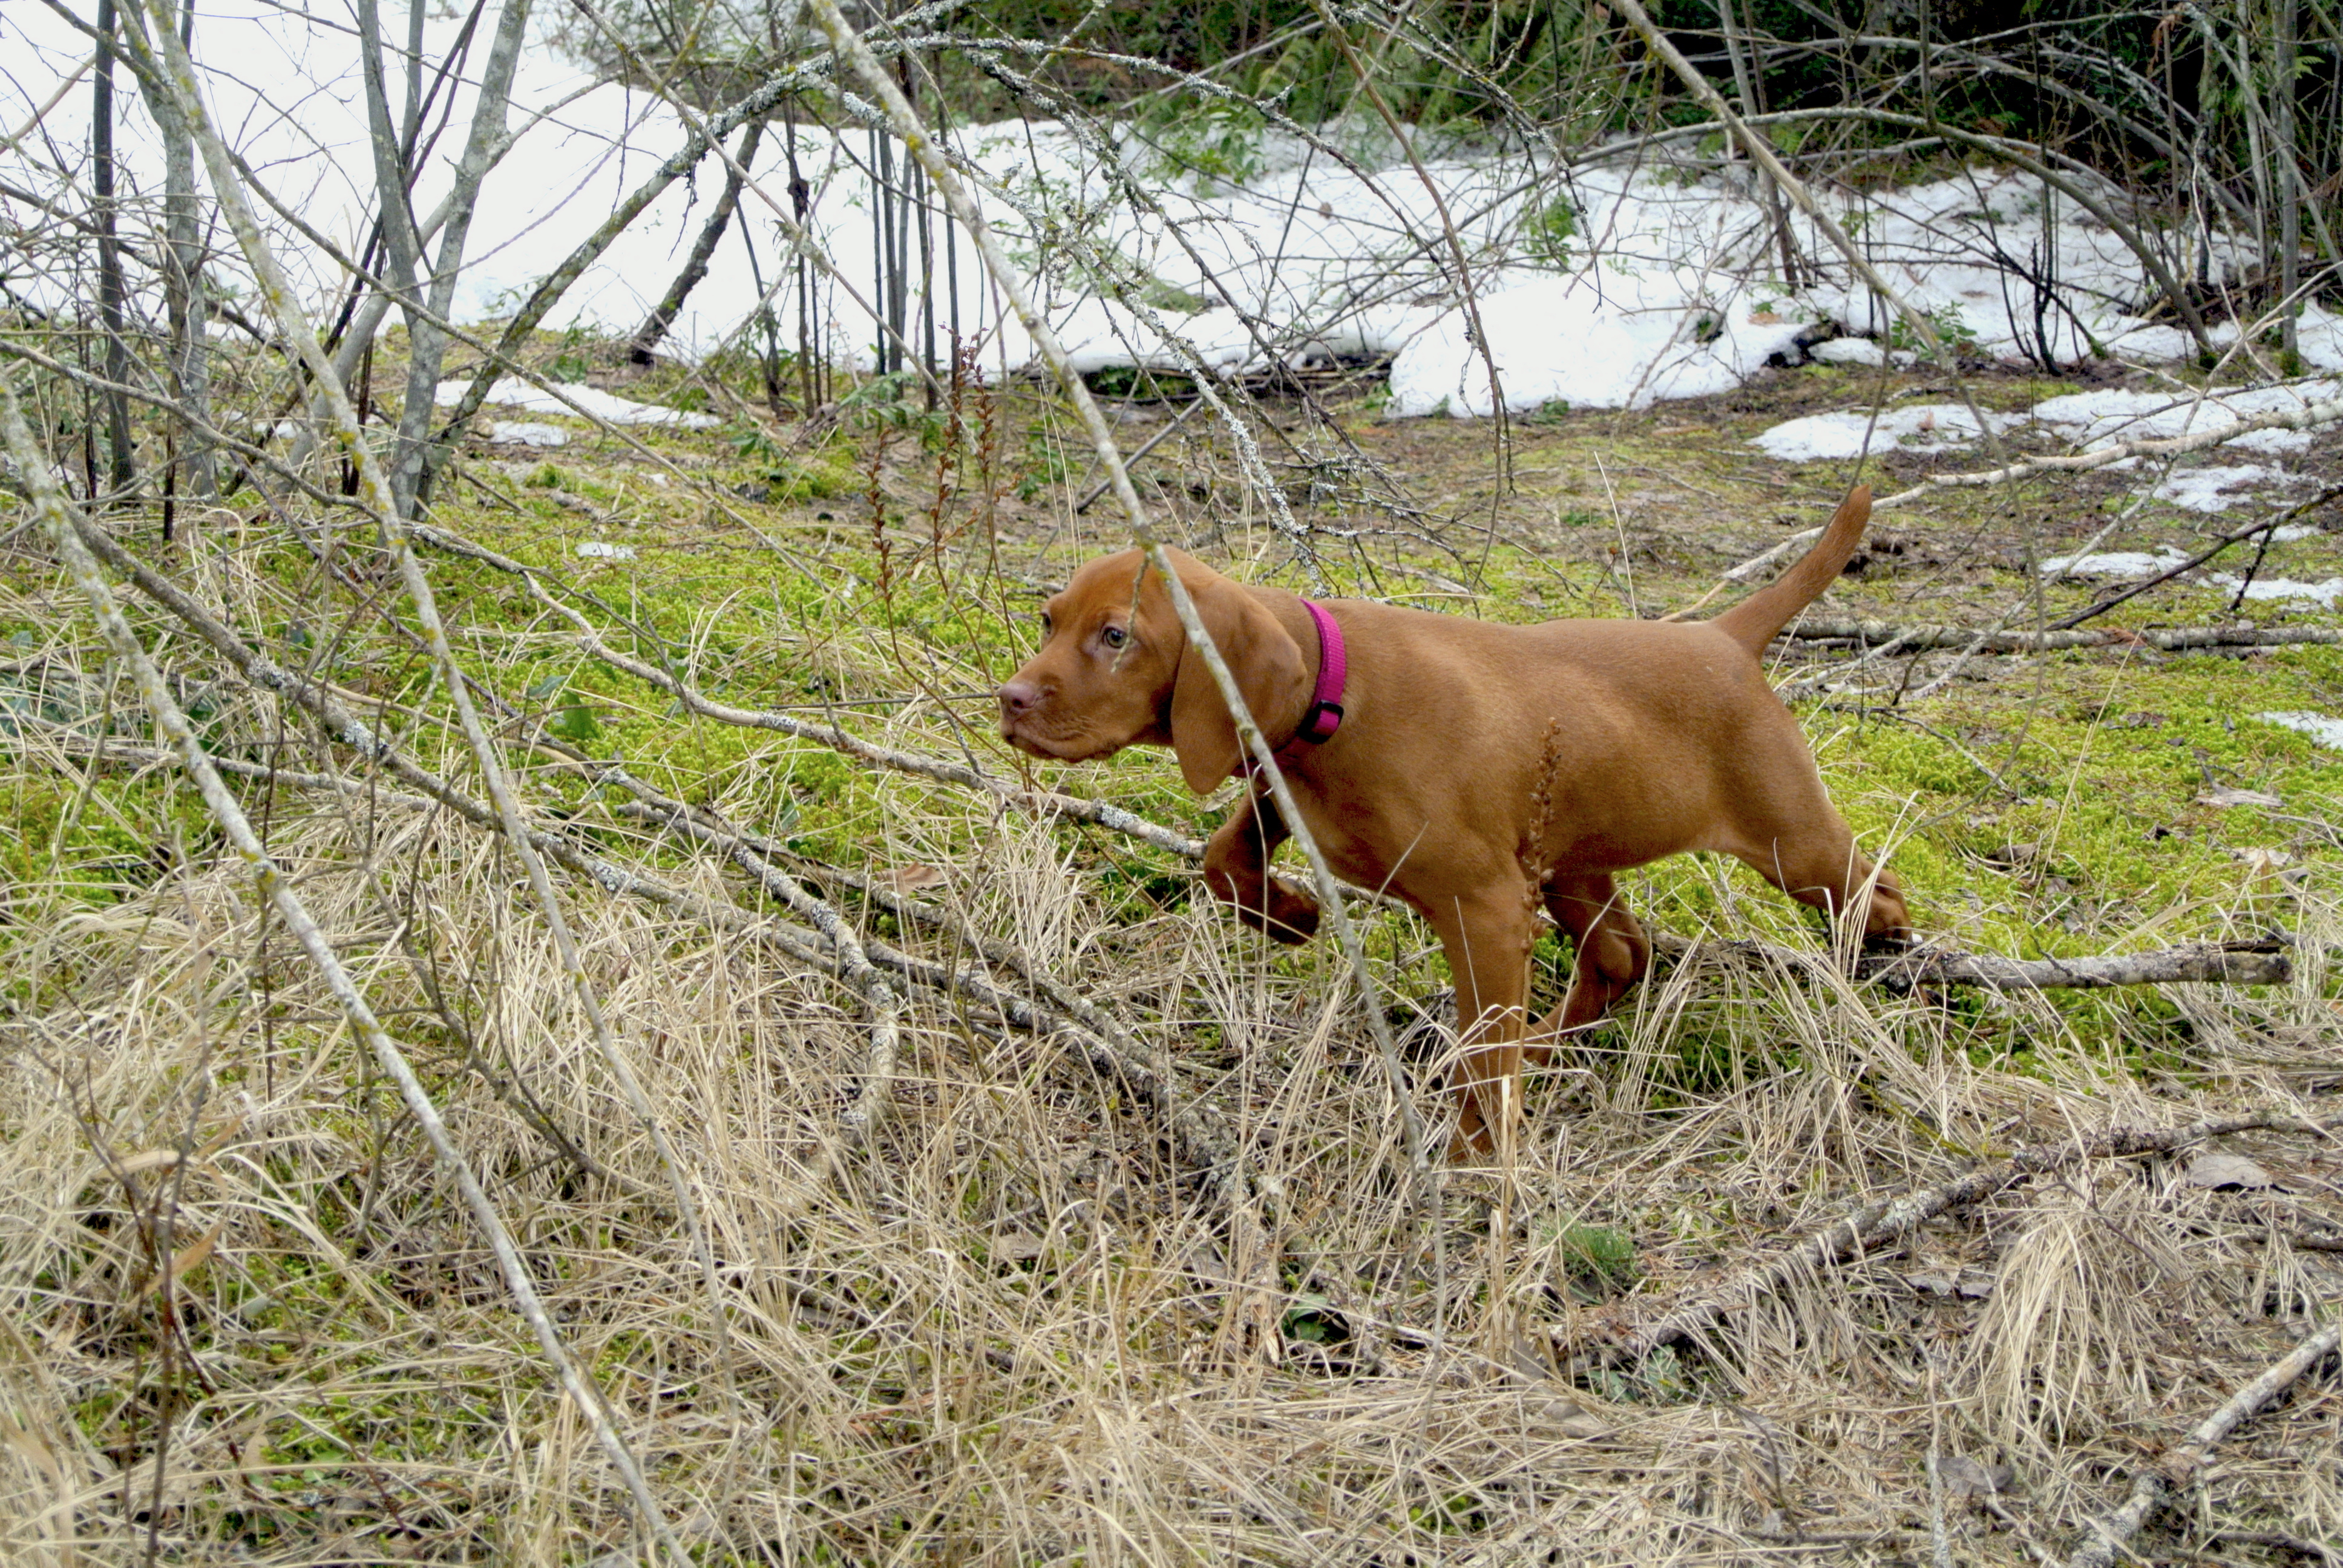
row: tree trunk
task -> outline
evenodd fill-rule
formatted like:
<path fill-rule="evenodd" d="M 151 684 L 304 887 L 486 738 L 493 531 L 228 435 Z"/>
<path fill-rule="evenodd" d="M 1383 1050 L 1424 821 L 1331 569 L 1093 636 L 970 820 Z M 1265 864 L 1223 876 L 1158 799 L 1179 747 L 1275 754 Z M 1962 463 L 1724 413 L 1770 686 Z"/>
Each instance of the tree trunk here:
<path fill-rule="evenodd" d="M 2300 374 L 2301 363 L 2298 344 L 2298 303 L 2295 297 L 2298 289 L 2301 229 L 2299 164 L 2297 152 L 2296 118 L 2298 0 L 2273 0 L 2275 12 L 2274 149 L 2277 193 L 2279 205 L 2279 284 L 2282 306 L 2282 367 L 2288 375 Z"/>
<path fill-rule="evenodd" d="M 746 175 L 760 143 L 763 122 L 752 119 L 745 128 L 715 206 L 699 232 L 681 270 L 634 336 L 629 347 L 629 359 L 639 366 L 651 364 L 657 346 L 662 340 L 691 292 L 706 276 L 714 252 L 734 214 Z"/>
<path fill-rule="evenodd" d="M 199 424 L 208 424 L 207 307 L 203 273 L 202 224 L 195 188 L 193 139 L 183 119 L 172 111 L 156 116 L 165 146 L 166 236 L 163 251 L 172 346 L 173 395 L 193 421 L 179 437 L 184 445 L 177 466 L 184 473 L 186 493 L 200 498 L 212 496 L 216 490 L 210 447 L 200 433 Z M 180 22 L 183 45 L 192 45 L 193 0 L 185 0 Z"/>
<path fill-rule="evenodd" d="M 98 242 L 99 318 L 104 339 L 104 376 L 114 387 L 105 394 L 107 433 L 107 487 L 116 492 L 127 489 L 135 480 L 128 403 L 121 388 L 128 378 L 128 356 L 125 337 L 124 284 L 116 227 L 114 131 L 114 38 L 117 21 L 114 0 L 99 0 L 96 25 L 101 35 L 95 71 L 92 113 L 93 194 Z"/>
<path fill-rule="evenodd" d="M 393 475 L 394 493 L 409 513 L 429 498 L 431 481 L 445 460 L 446 448 L 433 447 L 428 437 L 435 415 L 434 399 L 448 339 L 443 323 L 450 315 L 480 186 L 501 151 L 512 85 L 530 13 L 529 0 L 508 0 L 481 75 L 473 120 L 453 179 L 431 268 L 427 298 L 411 330 L 408 376 L 401 413 L 397 468 Z"/>

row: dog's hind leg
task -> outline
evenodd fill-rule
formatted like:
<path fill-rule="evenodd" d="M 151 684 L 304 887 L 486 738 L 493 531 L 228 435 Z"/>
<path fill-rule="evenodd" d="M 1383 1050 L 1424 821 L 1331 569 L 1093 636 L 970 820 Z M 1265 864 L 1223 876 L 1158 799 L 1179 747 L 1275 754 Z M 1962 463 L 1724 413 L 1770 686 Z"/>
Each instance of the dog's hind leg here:
<path fill-rule="evenodd" d="M 1575 956 L 1573 980 L 1564 1000 L 1531 1035 L 1526 1050 L 1533 1060 L 1544 1061 L 1561 1040 L 1602 1018 L 1623 994 L 1641 980 L 1648 970 L 1652 946 L 1641 925 L 1625 907 L 1610 874 L 1551 879 L 1544 892 L 1544 906 L 1571 938 Z"/>
<path fill-rule="evenodd" d="M 1282 943 L 1296 944 L 1311 940 L 1319 927 L 1320 910 L 1314 900 L 1284 887 L 1269 876 L 1270 859 L 1291 834 L 1275 805 L 1262 793 L 1249 795 L 1207 843 L 1202 869 L 1207 884 L 1217 898 L 1234 906 L 1242 922 Z"/>

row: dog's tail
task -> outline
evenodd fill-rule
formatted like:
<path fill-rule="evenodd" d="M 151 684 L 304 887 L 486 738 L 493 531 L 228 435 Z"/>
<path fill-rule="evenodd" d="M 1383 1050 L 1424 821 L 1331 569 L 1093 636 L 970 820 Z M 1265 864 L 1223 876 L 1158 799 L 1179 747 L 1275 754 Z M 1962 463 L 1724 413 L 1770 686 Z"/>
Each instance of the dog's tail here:
<path fill-rule="evenodd" d="M 1811 550 L 1775 581 L 1716 617 L 1711 622 L 1761 658 L 1773 638 L 1839 576 L 1853 555 L 1871 512 L 1871 492 L 1868 485 L 1858 485 L 1848 494 Z"/>

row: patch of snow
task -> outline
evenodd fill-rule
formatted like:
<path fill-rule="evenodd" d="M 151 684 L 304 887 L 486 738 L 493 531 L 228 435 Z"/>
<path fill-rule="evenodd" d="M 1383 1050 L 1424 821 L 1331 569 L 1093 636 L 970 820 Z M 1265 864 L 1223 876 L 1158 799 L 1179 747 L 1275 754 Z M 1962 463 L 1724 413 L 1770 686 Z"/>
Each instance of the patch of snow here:
<path fill-rule="evenodd" d="M 1807 351 L 1812 358 L 1822 363 L 1877 367 L 1887 364 L 1887 351 L 1873 341 L 1858 337 L 1841 337 L 1812 346 Z"/>
<path fill-rule="evenodd" d="M 2343 381 L 2319 379 L 2284 385 L 2215 391 L 2202 396 L 2109 387 L 2054 397 L 2036 404 L 2032 413 L 2036 419 L 2068 431 L 2087 450 L 2123 440 L 2157 438 L 2221 430 L 2260 414 L 2298 411 L 2343 396 Z M 2226 443 L 2239 449 L 2271 453 L 2303 450 L 2312 442 L 2310 431 L 2277 428 L 2252 432 Z"/>
<path fill-rule="evenodd" d="M 2038 569 L 2046 578 L 2058 577 L 2142 578 L 2170 570 L 2191 559 L 2191 552 L 2165 545 L 2151 551 L 2112 551 L 2049 558 L 2041 562 Z M 2242 592 L 2247 600 L 2310 601 L 2332 610 L 2343 594 L 2343 578 L 2330 578 L 2313 583 L 2280 578 L 2256 577 L 2249 581 L 2237 575 L 2216 572 L 2203 578 L 2203 586 L 2233 595 Z"/>
<path fill-rule="evenodd" d="M 2295 711 L 2262 712 L 2255 716 L 2261 720 L 2292 729 L 2308 736 L 2318 744 L 2333 749 L 2343 750 L 2343 719 L 2313 712 Z"/>
<path fill-rule="evenodd" d="M 1872 451 L 1894 449 L 1920 453 L 1948 451 L 1979 438 L 1980 431 L 1976 417 L 1961 404 L 1910 405 L 1881 411 L 1875 428 L 1869 410 L 1845 410 L 1802 417 L 1771 427 L 1750 443 L 1780 460 L 1799 462 L 1855 457 L 1863 452 L 1867 434 Z M 1986 418 L 1997 432 L 2017 422 L 2016 417 L 1986 412 Z"/>
<path fill-rule="evenodd" d="M 538 422 L 497 420 L 489 423 L 487 438 L 492 443 L 524 445 L 541 447 L 555 447 L 568 445 L 570 433 L 562 427 Z"/>
<path fill-rule="evenodd" d="M 2258 577 L 2249 581 L 2230 574 L 2215 574 L 2207 579 L 2208 583 L 2234 595 L 2242 588 L 2245 600 L 2281 600 L 2314 602 L 2328 609 L 2335 609 L 2338 596 L 2343 596 L 2343 578 L 2328 578 L 2316 583 Z"/>
<path fill-rule="evenodd" d="M 2163 325 L 2143 324 L 2125 328 L 2103 343 L 2111 355 L 2128 360 L 2167 362 L 2178 361 L 2192 357 L 2196 347 L 2193 339 L 2183 329 Z"/>
<path fill-rule="evenodd" d="M 2298 321 L 2298 347 L 2305 362 L 2319 369 L 2343 372 L 2343 317 L 2328 312 L 2315 302 L 2305 302 Z"/>
<path fill-rule="evenodd" d="M 1804 327 L 1751 305 L 1741 280 L 1690 268 L 1666 268 L 1626 277 L 1544 277 L 1483 298 L 1478 307 L 1482 329 L 1495 348 L 1497 377 L 1508 409 L 1523 412 L 1554 403 L 1581 407 L 1644 407 L 1657 400 L 1709 395 L 1735 387 L 1771 357 L 1789 354 Z M 1470 323 L 1461 311 L 1435 321 L 1402 348 L 1392 367 L 1390 411 L 1395 415 L 1486 416 L 1493 407 L 1488 363 L 1470 347 Z"/>
<path fill-rule="evenodd" d="M 2152 490 L 2154 497 L 2181 508 L 2207 514 L 2227 511 L 2251 499 L 2247 490 L 2299 482 L 2298 477 L 2270 467 L 2250 466 L 2209 466 L 2176 471 Z"/>
<path fill-rule="evenodd" d="M 2170 547 L 2160 547 L 2153 552 L 2129 551 L 2103 552 L 2050 558 L 2040 561 L 2038 570 L 2046 577 L 2073 576 L 2082 578 L 2120 577 L 2128 578 L 2144 577 L 2167 570 L 2190 558 L 2189 554 Z"/>
<path fill-rule="evenodd" d="M 582 558 L 621 561 L 637 559 L 637 550 L 631 546 L 595 540 L 578 542 L 574 548 L 576 556 Z"/>
<path fill-rule="evenodd" d="M 717 427 L 722 422 L 715 417 L 633 402 L 582 384 L 554 384 L 560 397 L 518 378 L 501 378 L 492 385 L 486 401 L 530 412 L 555 414 L 582 413 L 617 426 L 669 425 L 695 429 Z M 445 407 L 459 401 L 468 386 L 468 381 L 455 380 L 439 383 L 435 401 Z"/>

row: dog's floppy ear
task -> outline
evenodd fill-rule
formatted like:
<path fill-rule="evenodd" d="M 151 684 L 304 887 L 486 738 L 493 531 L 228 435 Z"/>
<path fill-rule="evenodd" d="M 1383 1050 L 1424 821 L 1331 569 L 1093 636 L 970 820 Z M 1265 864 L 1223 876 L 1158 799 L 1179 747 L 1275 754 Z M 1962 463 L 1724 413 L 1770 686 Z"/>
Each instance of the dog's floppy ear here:
<path fill-rule="evenodd" d="M 1295 716 L 1307 699 L 1307 678 L 1302 649 L 1269 609 L 1239 584 L 1216 574 L 1183 575 L 1202 623 L 1235 678 L 1238 689 L 1255 721 L 1274 736 L 1280 724 Z M 1234 720 L 1201 652 L 1191 638 L 1179 664 L 1170 709 L 1172 739 L 1187 786 L 1199 796 L 1209 793 L 1229 777 L 1240 757 L 1241 746 Z"/>

